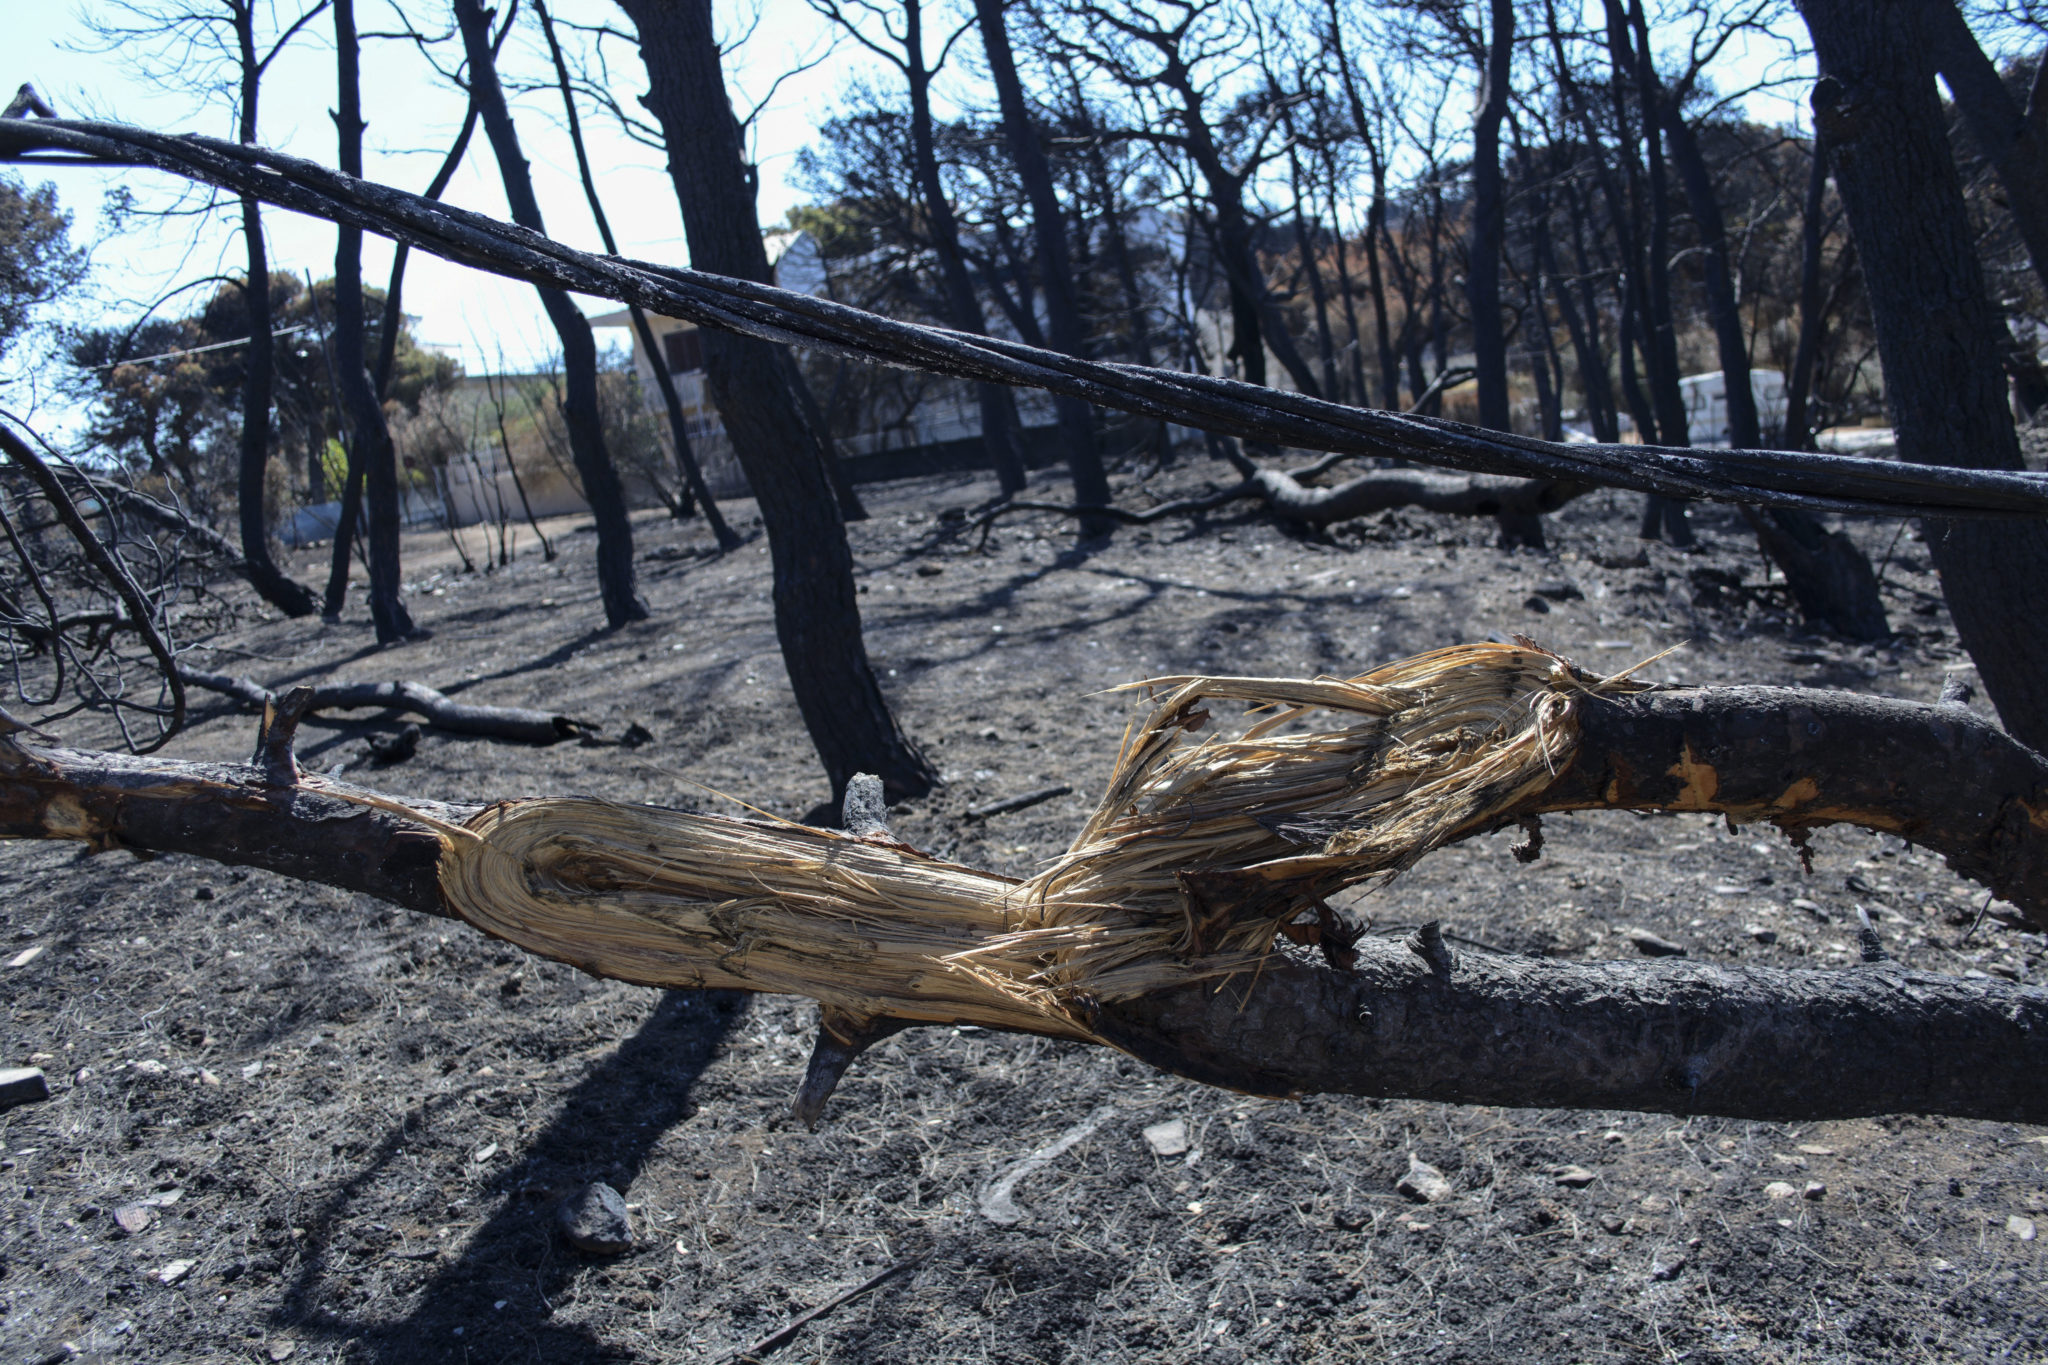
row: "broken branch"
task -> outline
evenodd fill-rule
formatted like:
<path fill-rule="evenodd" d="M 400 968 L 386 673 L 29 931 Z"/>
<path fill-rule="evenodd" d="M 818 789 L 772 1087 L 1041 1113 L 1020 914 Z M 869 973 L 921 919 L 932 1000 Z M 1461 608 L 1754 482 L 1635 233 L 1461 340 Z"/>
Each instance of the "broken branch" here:
<path fill-rule="evenodd" d="M 388 682 L 336 684 L 306 689 L 311 695 L 301 714 L 320 711 L 379 708 L 418 716 L 428 724 L 449 732 L 511 741 L 544 744 L 594 734 L 602 728 L 596 723 L 535 709 L 466 704 L 417 682 L 401 680 Z M 190 686 L 225 695 L 258 709 L 274 705 L 276 694 L 247 678 L 180 666 L 178 676 Z"/>
<path fill-rule="evenodd" d="M 1479 645 L 1443 650 L 1348 680 L 1178 678 L 1126 746 L 1103 802 L 1064 857 L 1027 883 L 944 862 L 890 840 L 785 824 L 556 797 L 463 808 L 400 800 L 329 781 L 280 785 L 258 769 L 62 750 L 17 732 L 0 738 L 0 834 L 199 855 L 362 891 L 419 911 L 455 917 L 537 954 L 637 984 L 801 993 L 820 1001 L 843 1058 L 824 1057 L 816 1103 L 871 1034 L 902 1022 L 953 1022 L 1114 1045 L 1180 1075 L 1265 1095 L 1332 1091 L 1492 1104 L 1625 1108 L 1782 1119 L 1907 1111 L 2048 1120 L 2048 991 L 2003 982 L 1963 980 L 1876 963 L 1843 970 L 1791 970 L 1686 961 L 1568 962 L 1447 948 L 1441 937 L 1356 940 L 1341 966 L 1288 946 L 1280 931 L 1342 885 L 1386 879 L 1440 846 L 1545 810 L 1703 810 L 1800 829 L 1842 821 L 1905 834 L 1997 889 L 2036 924 L 2048 922 L 2048 762 L 1960 709 L 1797 689 L 1659 690 L 1589 675 L 1534 647 Z M 1212 703 L 1237 700 L 1266 709 L 1239 737 L 1192 739 Z"/>
<path fill-rule="evenodd" d="M 2038 474 L 1950 468 L 1815 453 L 1552 443 L 1430 418 L 1347 406 L 1209 375 L 1082 360 L 1009 341 L 887 319 L 849 306 L 753 282 L 575 250 L 524 229 L 277 152 L 194 135 L 173 136 L 111 122 L 0 120 L 0 157 L 27 165 L 51 150 L 118 164 L 141 164 L 323 219 L 366 229 L 465 265 L 519 280 L 618 300 L 666 316 L 850 358 L 1047 391 L 1240 439 L 1314 450 L 1384 456 L 1473 473 L 1633 489 L 1673 497 L 1895 516 L 2039 516 L 2048 511 L 2048 479 Z"/>

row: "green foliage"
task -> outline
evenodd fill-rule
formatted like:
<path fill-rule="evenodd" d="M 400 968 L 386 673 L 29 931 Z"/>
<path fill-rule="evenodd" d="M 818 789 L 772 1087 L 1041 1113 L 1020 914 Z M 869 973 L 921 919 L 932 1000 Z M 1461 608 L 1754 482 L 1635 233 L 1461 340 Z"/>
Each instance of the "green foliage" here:
<path fill-rule="evenodd" d="M 240 282 L 222 281 L 185 317 L 150 319 L 130 327 L 81 330 L 69 337 L 69 357 L 76 369 L 71 388 L 91 404 L 93 433 L 103 450 L 166 484 L 203 512 L 229 505 L 248 351 L 244 346 L 198 349 L 248 338 L 252 331 Z M 346 465 L 340 453 L 341 428 L 331 360 L 331 332 L 336 318 L 334 283 L 278 272 L 270 277 L 275 452 L 303 476 L 309 495 L 327 497 L 340 487 Z M 386 405 L 396 412 L 416 413 L 424 400 L 457 387 L 462 374 L 456 361 L 421 348 L 403 325 L 397 337 Z M 365 290 L 366 347 L 373 366 L 380 345 L 383 292 Z"/>
<path fill-rule="evenodd" d="M 28 190 L 17 178 L 0 176 L 0 356 L 27 329 L 37 308 L 54 300 L 83 277 L 86 269 L 85 253 L 70 244 L 70 215 L 58 207 L 55 186 L 46 184 Z"/>
<path fill-rule="evenodd" d="M 873 230 L 857 206 L 842 202 L 830 204 L 803 205 L 790 208 L 785 216 L 790 229 L 808 234 L 823 256 L 828 259 L 839 259 L 863 253 L 873 248 Z"/>

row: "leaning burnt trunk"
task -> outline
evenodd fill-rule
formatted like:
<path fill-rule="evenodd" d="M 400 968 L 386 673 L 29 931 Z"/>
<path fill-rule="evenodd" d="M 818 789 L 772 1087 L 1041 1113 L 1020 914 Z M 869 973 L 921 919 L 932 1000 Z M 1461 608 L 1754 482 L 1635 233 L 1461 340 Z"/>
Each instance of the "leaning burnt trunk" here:
<path fill-rule="evenodd" d="M 650 615 L 637 590 L 632 534 L 623 488 L 604 441 L 598 395 L 596 348 L 590 324 L 564 291 L 542 287 L 537 292 L 562 347 L 564 394 L 561 411 L 573 460 L 597 526 L 597 567 L 602 603 L 608 625 L 615 628 Z M 489 17 L 477 0 L 455 0 L 455 13 L 462 32 L 470 73 L 471 97 L 479 111 L 500 170 L 512 219 L 520 226 L 545 235 L 543 218 L 498 78 L 490 40 Z"/>
<path fill-rule="evenodd" d="M 1748 345 L 1735 293 L 1725 221 L 1703 152 L 1675 94 L 1660 90 L 1649 53 L 1647 30 L 1639 10 L 1635 12 L 1641 72 L 1647 95 L 1660 109 L 1671 153 L 1701 238 L 1706 306 L 1716 339 L 1732 448 L 1755 449 L 1764 445 L 1748 357 Z M 1876 578 L 1864 553 L 1847 534 L 1827 529 L 1813 514 L 1779 507 L 1751 516 L 1762 550 L 1778 565 L 1804 617 L 1852 639 L 1871 642 L 1891 635 Z"/>
<path fill-rule="evenodd" d="M 1502 318 L 1501 265 L 1506 245 L 1506 220 L 1500 158 L 1501 129 L 1508 110 L 1516 18 L 1512 0 L 1492 0 L 1483 93 L 1475 122 L 1472 170 L 1473 204 L 1468 253 L 1467 294 L 1472 313 L 1480 425 L 1502 432 L 1512 431 L 1508 384 L 1507 342 Z M 1545 536 L 1541 521 L 1532 515 L 1503 513 L 1497 518 L 1502 545 L 1542 549 Z"/>
<path fill-rule="evenodd" d="M 262 598 L 292 617 L 311 615 L 319 605 L 311 590 L 283 573 L 271 551 L 265 496 L 270 454 L 274 352 L 267 253 L 258 200 L 246 196 L 240 201 L 248 268 L 242 287 L 250 333 L 245 356 L 242 421 L 238 447 L 238 524 L 246 577 Z M 247 5 L 230 7 L 240 63 L 239 141 L 255 145 L 261 69 L 254 47 L 253 13 Z"/>
<path fill-rule="evenodd" d="M 938 262 L 951 327 L 977 336 L 985 332 L 985 320 L 960 246 L 957 218 L 942 181 L 935 151 L 929 93 L 931 73 L 924 65 L 921 0 L 905 0 L 905 73 L 910 101 L 910 126 L 916 178 L 933 249 Z M 985 456 L 1004 493 L 1015 494 L 1025 487 L 1026 479 L 1019 419 L 1011 394 L 999 385 L 975 385 Z"/>
<path fill-rule="evenodd" d="M 1038 132 L 1030 120 L 1003 13 L 1002 0 L 975 0 L 976 18 L 998 98 L 1005 138 L 1031 209 L 1052 348 L 1070 356 L 1086 357 L 1085 335 L 1075 290 L 1064 219 Z M 1088 506 L 1103 505 L 1110 501 L 1108 481 L 1095 446 L 1094 425 L 1088 405 L 1064 394 L 1055 399 L 1058 427 L 1077 502 Z M 1110 523 L 1084 520 L 1083 531 L 1093 536 L 1107 533 Z"/>
<path fill-rule="evenodd" d="M 693 451 L 678 391 L 644 309 L 633 303 L 628 309 L 631 324 L 656 381 L 668 422 L 683 491 L 675 506 L 676 517 L 687 517 L 694 506 L 700 508 L 721 549 L 730 551 L 744 543 L 726 522 L 704 478 Z M 618 245 L 600 197 L 582 133 L 569 70 L 556 37 L 553 21 L 544 4 L 537 0 L 535 6 L 552 59 L 564 108 L 567 128 L 587 203 L 608 254 L 619 256 Z"/>
<path fill-rule="evenodd" d="M 417 630 L 402 600 L 400 574 L 401 513 L 395 450 L 379 397 L 366 368 L 361 267 L 362 230 L 344 225 L 339 228 L 336 261 L 334 360 L 337 380 L 351 433 L 350 484 L 360 481 L 366 518 L 370 585 L 369 602 L 378 642 L 389 643 L 412 636 Z M 338 61 L 338 98 L 339 165 L 344 174 L 362 176 L 362 121 L 360 109 L 358 47 L 352 0 L 337 0 L 334 6 Z M 338 527 L 335 549 L 344 586 L 346 581 L 347 527 Z"/>
<path fill-rule="evenodd" d="M 1998 354 L 1997 329 L 1942 118 L 1933 59 L 1922 36 L 1921 6 L 1904 0 L 1800 0 L 1823 74 L 1812 95 L 1815 116 L 1858 245 L 1901 455 L 1920 462 L 2014 471 L 2024 469 Z M 1922 524 L 1952 618 L 2008 731 L 2025 743 L 2048 748 L 2048 594 L 2048 524 L 2030 521 L 1998 526 L 1931 520 Z"/>
<path fill-rule="evenodd" d="M 757 501 L 772 550 L 776 628 L 796 701 L 837 796 L 858 771 L 880 774 L 893 796 L 928 791 L 936 774 L 899 728 L 879 689 L 862 640 L 852 558 L 819 441 L 790 387 L 794 368 L 781 347 L 727 331 L 705 330 L 706 381 Z M 638 31 L 651 86 L 645 104 L 662 126 L 693 263 L 709 272 L 767 284 L 769 274 L 738 130 L 726 94 L 708 0 L 624 0 Z"/>

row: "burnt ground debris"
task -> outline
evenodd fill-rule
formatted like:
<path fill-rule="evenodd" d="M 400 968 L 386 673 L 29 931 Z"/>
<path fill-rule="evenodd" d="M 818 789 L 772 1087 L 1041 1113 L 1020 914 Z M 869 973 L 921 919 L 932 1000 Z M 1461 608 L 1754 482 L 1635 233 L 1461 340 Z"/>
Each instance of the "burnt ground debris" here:
<path fill-rule="evenodd" d="M 1787 1126 L 1655 1115 L 1499 1110 L 1333 1098 L 1266 1103 L 1176 1081 L 1111 1052 L 963 1029 L 913 1028 L 858 1061 L 812 1134 L 787 1117 L 817 1012 L 806 1000 L 626 988 L 344 893 L 180 858 L 85 857 L 58 844 L 0 846 L 0 960 L 46 948 L 1 976 L 0 1063 L 44 1067 L 54 1098 L 0 1116 L 0 1359 L 46 1359 L 69 1344 L 106 1361 L 718 1361 L 902 1258 L 927 1257 L 914 1271 L 807 1327 L 781 1354 L 791 1361 L 1274 1361 L 1349 1358 L 2031 1359 L 2048 1355 L 2037 1221 L 2048 1229 L 2048 1143 L 2016 1126 L 1903 1117 Z M 864 489 L 875 517 L 851 528 L 871 652 L 906 729 L 933 754 L 946 785 L 889 817 L 898 835 L 961 860 L 1019 873 L 1064 845 L 1102 784 L 1135 699 L 1102 689 L 1159 672 L 1342 673 L 1440 645 L 1521 630 L 1590 666 L 1624 667 L 1684 639 L 1651 677 L 1859 688 L 1930 700 L 1965 669 L 1921 543 L 1889 521 L 1850 525 L 1883 571 L 1895 641 L 1861 647 L 1803 629 L 1733 510 L 1696 508 L 1702 547 L 1689 553 L 1634 539 L 1634 499 L 1596 493 L 1551 518 L 1552 554 L 1495 550 L 1492 525 L 1397 512 L 1307 537 L 1242 506 L 1081 546 L 1057 518 L 1019 515 L 978 546 L 970 515 L 994 481 L 952 476 Z M 564 559 L 465 576 L 436 536 L 409 544 L 409 605 L 432 639 L 365 651 L 361 626 L 258 619 L 198 659 L 266 683 L 411 677 L 468 700 L 573 710 L 650 742 L 523 747 L 425 731 L 412 758 L 374 769 L 369 740 L 397 734 L 403 717 L 316 716 L 301 731 L 300 762 L 402 793 L 463 799 L 562 791 L 728 810 L 721 793 L 797 819 L 829 794 L 786 690 L 769 611 L 764 544 L 716 557 L 706 529 L 644 514 L 636 528 L 654 620 L 598 632 L 593 535 L 566 534 Z M 1463 939 L 1518 952 L 1631 956 L 1644 929 L 1707 959 L 1853 964 L 1862 906 L 1891 954 L 1913 966 L 2033 979 L 2044 940 L 2005 928 L 1980 892 L 1899 840 L 1837 829 L 1815 836 L 1812 874 L 1782 837 L 1698 816 L 1550 818 L 1542 859 L 1520 865 L 1513 830 L 1446 851 L 1350 910 L 1390 933 L 1436 917 Z M 591 1180 L 623 1191 L 640 1241 L 616 1258 L 575 1252 L 553 1230 L 558 1199 Z M 1112 1117 L 1014 1190 L 1025 1220 L 999 1228 L 976 1205 L 993 1178 L 1105 1106 Z M 172 754 L 244 759 L 255 719 L 211 702 Z M 1200 492 L 1209 469 L 1191 466 L 1119 490 L 1126 504 Z M 1413 1156 L 1445 1174 L 1451 1196 L 1421 1205 L 1395 1191 Z M 966 810 L 1066 782 L 1074 793 L 977 821 Z M 1179 1118 L 1190 1150 L 1155 1156 L 1141 1130 Z M 132 1234 L 112 1214 L 140 1203 L 154 1214 Z"/>

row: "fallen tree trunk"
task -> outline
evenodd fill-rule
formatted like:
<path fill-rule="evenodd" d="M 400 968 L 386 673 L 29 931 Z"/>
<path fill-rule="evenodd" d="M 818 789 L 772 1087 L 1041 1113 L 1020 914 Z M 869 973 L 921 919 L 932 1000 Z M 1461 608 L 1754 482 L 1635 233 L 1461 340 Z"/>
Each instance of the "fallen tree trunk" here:
<path fill-rule="evenodd" d="M 1245 458 L 1239 469 L 1247 476 L 1238 484 L 1209 495 L 1166 502 L 1142 510 L 1024 500 L 1007 501 L 983 514 L 975 524 L 984 529 L 1008 514 L 1035 511 L 1079 518 L 1104 517 L 1124 524 L 1147 525 L 1173 516 L 1194 515 L 1255 498 L 1283 520 L 1320 529 L 1384 510 L 1409 507 L 1451 515 L 1525 517 L 1554 511 L 1594 488 L 1590 484 L 1478 474 L 1460 475 L 1413 469 L 1374 471 L 1326 488 L 1302 482 L 1326 471 L 1337 461 L 1329 457 L 1295 471 L 1262 468 Z"/>
<path fill-rule="evenodd" d="M 453 733 L 539 744 L 592 735 L 602 728 L 596 723 L 535 709 L 466 704 L 417 682 L 400 680 L 387 682 L 347 683 L 311 688 L 306 712 L 379 708 L 415 715 L 431 726 Z M 244 677 L 198 670 L 180 665 L 177 675 L 189 686 L 229 696 L 259 710 L 277 702 L 281 696 Z"/>
<path fill-rule="evenodd" d="M 1905 833 L 2007 896 L 2034 925 L 2048 923 L 2048 763 L 1966 710 L 1799 689 L 1653 689 L 1584 673 L 1533 646 L 1448 649 L 1347 681 L 1179 677 L 1127 745 L 1101 805 L 1063 858 L 1027 883 L 943 862 L 895 841 L 853 791 L 855 834 L 572 798 L 439 806 L 293 775 L 277 755 L 289 739 L 290 706 L 273 713 L 252 768 L 66 751 L 16 731 L 0 739 L 0 836 L 72 839 L 264 867 L 464 921 L 540 955 L 637 984 L 804 993 L 822 1002 L 825 1025 L 800 1109 L 813 1117 L 839 1074 L 867 1042 L 914 1022 L 958 1022 L 1116 1046 L 1176 1074 L 1266 1095 L 1329 1091 L 1494 1104 L 1625 1108 L 1794 1120 L 1903 1110 L 2048 1121 L 2048 990 L 1902 970 L 1881 960 L 1838 971 L 1739 967 L 1675 960 L 1581 963 L 1452 949 L 1431 925 L 1404 944 L 1347 934 L 1323 901 L 1341 886 L 1391 877 L 1442 844 L 1558 809 L 1705 810 L 1801 831 L 1843 821 Z M 1230 741 L 1195 741 L 1215 701 L 1269 708 Z"/>
<path fill-rule="evenodd" d="M 1006 340 L 892 320 L 856 308 L 746 280 L 574 250 L 524 229 L 277 152 L 194 135 L 168 135 L 116 123 L 0 118 L 0 159 L 20 164 L 119 164 L 147 166 L 328 220 L 360 226 L 452 261 L 510 278 L 616 300 L 713 328 L 855 359 L 984 381 L 1026 386 L 1239 439 L 1336 453 L 1390 457 L 1474 473 L 1624 488 L 1671 497 L 1892 516 L 2037 517 L 2048 511 L 2048 478 L 2028 473 L 1903 464 L 1873 459 L 1788 451 L 1676 449 L 1618 444 L 1562 444 L 1480 429 L 1451 421 L 1345 406 L 1284 391 L 1206 375 L 1084 360 Z"/>

